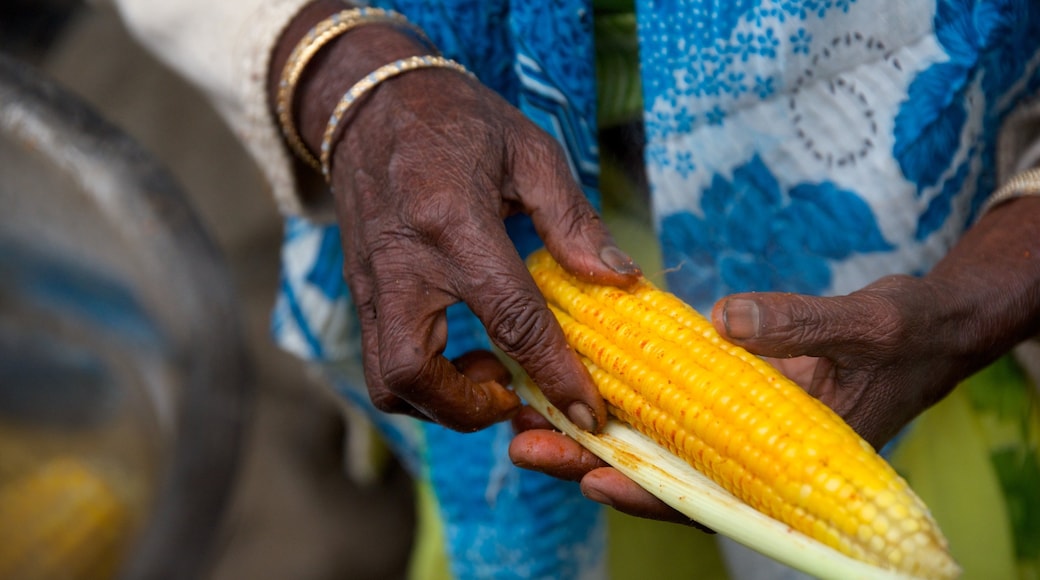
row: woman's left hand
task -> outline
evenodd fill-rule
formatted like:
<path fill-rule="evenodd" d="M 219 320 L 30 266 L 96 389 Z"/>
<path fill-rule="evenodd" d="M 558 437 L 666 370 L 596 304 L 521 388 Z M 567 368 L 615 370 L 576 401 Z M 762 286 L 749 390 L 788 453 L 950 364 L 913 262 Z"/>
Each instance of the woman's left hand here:
<path fill-rule="evenodd" d="M 748 293 L 731 295 L 719 301 L 711 313 L 714 326 L 723 337 L 766 359 L 797 383 L 836 411 L 873 446 L 878 449 L 918 415 L 949 393 L 958 383 L 1040 329 L 1040 265 L 1039 261 L 1040 199 L 1027 199 L 1008 204 L 1019 207 L 1018 213 L 1001 206 L 973 229 L 927 276 L 920 278 L 898 275 L 885 277 L 865 288 L 845 296 L 819 297 L 786 293 Z M 578 480 L 585 496 L 633 515 L 673 521 L 689 521 L 545 423 L 529 417 L 530 409 L 513 422 L 518 431 L 509 451 L 515 464 L 566 479 Z"/>
<path fill-rule="evenodd" d="M 784 293 L 750 293 L 733 295 L 718 301 L 712 313 L 713 322 L 720 335 L 769 361 L 791 379 L 839 413 L 875 447 L 880 447 L 912 418 L 947 394 L 975 363 L 961 359 L 959 350 L 951 344 L 949 322 L 933 316 L 935 303 L 950 295 L 920 279 L 893 275 L 848 296 L 824 298 Z M 562 434 L 544 430 L 545 425 L 529 418 L 513 422 L 519 432 L 510 449 L 513 462 L 563 478 L 581 481 L 584 495 L 628 513 L 682 522 L 678 514 Z"/>

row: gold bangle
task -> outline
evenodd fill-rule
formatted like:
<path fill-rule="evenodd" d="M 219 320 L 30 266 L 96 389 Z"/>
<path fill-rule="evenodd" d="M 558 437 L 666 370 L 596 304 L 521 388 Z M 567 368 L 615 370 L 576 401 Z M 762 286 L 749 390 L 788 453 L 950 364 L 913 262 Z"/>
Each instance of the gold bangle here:
<path fill-rule="evenodd" d="M 321 170 L 326 181 L 330 182 L 331 169 L 330 162 L 332 142 L 341 121 L 350 106 L 383 81 L 408 71 L 423 68 L 439 67 L 452 69 L 474 77 L 466 68 L 453 60 L 438 56 L 428 55 L 423 55 L 401 59 L 380 67 L 357 82 L 342 96 L 333 111 L 326 126 L 320 150 L 321 162 Z"/>
<path fill-rule="evenodd" d="M 1012 177 L 992 194 L 984 203 L 978 215 L 981 217 L 998 205 L 1015 198 L 1027 196 L 1040 196 L 1040 166 L 1017 174 Z"/>
<path fill-rule="evenodd" d="M 276 106 L 277 117 L 284 137 L 289 146 L 298 157 L 316 170 L 320 169 L 320 162 L 306 147 L 293 121 L 293 108 L 296 86 L 306 67 L 319 50 L 335 38 L 362 24 L 375 23 L 388 23 L 406 27 L 428 46 L 432 48 L 432 44 L 421 29 L 408 21 L 403 15 L 392 11 L 375 8 L 356 8 L 341 11 L 323 20 L 313 27 L 295 46 L 284 66 L 277 91 Z"/>

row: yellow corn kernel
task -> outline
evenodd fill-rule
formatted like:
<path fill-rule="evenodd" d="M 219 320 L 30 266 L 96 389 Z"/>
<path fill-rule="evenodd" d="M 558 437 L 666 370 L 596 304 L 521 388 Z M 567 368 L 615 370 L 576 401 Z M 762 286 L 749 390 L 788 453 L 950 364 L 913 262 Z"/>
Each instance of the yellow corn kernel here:
<path fill-rule="evenodd" d="M 98 580 L 112 578 L 117 570 L 127 530 L 128 512 L 125 504 L 96 472 L 77 459 L 59 458 L 43 464 L 36 470 L 0 488 L 0 578 L 17 578 L 25 580 L 63 578 L 74 580 Z"/>
<path fill-rule="evenodd" d="M 566 273 L 544 249 L 529 257 L 528 268 L 573 347 L 585 363 L 614 416 L 652 438 L 752 507 L 843 553 L 879 567 L 926 578 L 954 578 L 960 570 L 948 553 L 947 543 L 927 509 L 902 478 L 834 412 L 761 359 L 722 339 L 709 321 L 673 295 L 658 289 L 645 279 L 626 289 L 584 283 Z"/>

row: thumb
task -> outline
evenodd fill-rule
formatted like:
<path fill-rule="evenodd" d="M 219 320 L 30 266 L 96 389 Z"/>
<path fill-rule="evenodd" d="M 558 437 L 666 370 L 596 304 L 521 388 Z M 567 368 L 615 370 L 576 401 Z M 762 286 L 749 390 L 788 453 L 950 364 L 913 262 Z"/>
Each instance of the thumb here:
<path fill-rule="evenodd" d="M 759 355 L 777 358 L 789 358 L 799 356 L 825 356 L 836 349 L 859 341 L 862 333 L 862 322 L 867 321 L 855 302 L 836 297 L 829 298 L 787 293 L 743 293 L 725 297 L 715 304 L 711 316 L 714 327 L 725 338 Z"/>

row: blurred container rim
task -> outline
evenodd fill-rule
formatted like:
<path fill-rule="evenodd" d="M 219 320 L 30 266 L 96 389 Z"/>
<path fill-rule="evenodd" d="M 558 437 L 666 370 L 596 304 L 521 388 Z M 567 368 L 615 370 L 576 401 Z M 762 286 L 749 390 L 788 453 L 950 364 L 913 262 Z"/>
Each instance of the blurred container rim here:
<path fill-rule="evenodd" d="M 173 431 L 172 445 L 160 470 L 155 497 L 141 535 L 137 537 L 121 573 L 124 578 L 192 578 L 204 576 L 214 556 L 239 462 L 241 442 L 251 403 L 251 372 L 230 275 L 221 255 L 173 177 L 133 139 L 106 120 L 80 98 L 28 64 L 0 53 L 0 140 L 16 141 L 44 158 L 73 181 L 123 239 L 134 241 L 133 251 L 148 256 L 155 267 L 146 273 L 150 291 L 162 297 L 161 313 L 146 301 L 168 341 L 169 357 L 182 377 L 166 430 Z"/>

